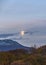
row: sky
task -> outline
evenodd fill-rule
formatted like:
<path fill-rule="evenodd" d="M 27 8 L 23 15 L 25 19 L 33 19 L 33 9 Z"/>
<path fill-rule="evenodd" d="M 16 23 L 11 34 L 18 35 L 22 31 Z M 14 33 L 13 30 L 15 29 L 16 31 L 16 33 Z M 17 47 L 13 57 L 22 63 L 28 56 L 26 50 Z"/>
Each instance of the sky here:
<path fill-rule="evenodd" d="M 15 36 L 14 36 L 11 38 L 16 40 L 16 38 L 18 42 L 23 43 L 21 44 L 28 46 L 36 44 L 35 43 L 39 46 L 40 45 L 46 44 L 46 0 L 0 0 L 0 34 L 3 33 L 8 33 L 6 32 L 13 33 L 19 32 L 17 33 L 19 33 L 16 37 L 16 33 Z M 22 39 L 20 33 L 20 31 L 21 31 L 23 30 L 27 32 L 28 33 L 24 35 Z"/>
<path fill-rule="evenodd" d="M 36 20 L 46 20 L 46 0 L 0 0 L 0 28 L 15 28 L 17 26 L 18 28 L 18 25 L 21 26 L 19 25 L 24 26 L 24 24 L 28 24 L 28 22 L 32 24 L 32 21 L 34 25 L 36 24 L 34 24 Z M 37 22 L 36 21 L 36 23 L 37 23 Z"/>

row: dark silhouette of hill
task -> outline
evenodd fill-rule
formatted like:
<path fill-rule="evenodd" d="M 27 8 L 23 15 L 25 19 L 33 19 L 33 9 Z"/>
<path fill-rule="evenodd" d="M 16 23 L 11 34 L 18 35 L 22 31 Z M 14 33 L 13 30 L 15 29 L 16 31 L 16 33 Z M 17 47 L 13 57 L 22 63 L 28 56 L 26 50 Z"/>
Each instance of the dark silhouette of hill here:
<path fill-rule="evenodd" d="M 41 47 L 37 49 L 38 53 L 45 55 L 46 55 L 46 44 L 45 46 L 41 46 Z"/>
<path fill-rule="evenodd" d="M 42 46 L 36 49 L 34 48 L 32 48 L 32 53 L 28 53 L 28 51 L 24 49 L 19 49 L 13 50 L 2 52 L 0 52 L 0 65 L 46 65 L 46 45 L 44 46 Z M 30 50 L 30 52 L 31 52 L 31 51 Z"/>
<path fill-rule="evenodd" d="M 0 40 L 0 51 L 6 51 L 19 49 L 24 49 L 29 50 L 30 48 L 22 45 L 15 41 L 8 39 L 4 39 L 6 40 Z"/>

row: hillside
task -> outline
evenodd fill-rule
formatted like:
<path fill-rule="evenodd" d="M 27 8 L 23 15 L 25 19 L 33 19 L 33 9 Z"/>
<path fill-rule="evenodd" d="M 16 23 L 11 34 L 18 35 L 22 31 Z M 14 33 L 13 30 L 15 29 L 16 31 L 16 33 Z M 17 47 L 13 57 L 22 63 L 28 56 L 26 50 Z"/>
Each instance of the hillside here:
<path fill-rule="evenodd" d="M 18 49 L 11 51 L 4 52 L 0 52 L 0 65 L 46 65 L 46 45 L 44 46 L 43 46 L 34 50 L 31 51 L 33 52 L 29 54 L 25 49 Z"/>
<path fill-rule="evenodd" d="M 0 40 L 0 51 L 6 51 L 19 49 L 24 49 L 29 50 L 30 48 L 22 45 L 17 42 L 10 39 L 3 39 L 5 40 Z"/>

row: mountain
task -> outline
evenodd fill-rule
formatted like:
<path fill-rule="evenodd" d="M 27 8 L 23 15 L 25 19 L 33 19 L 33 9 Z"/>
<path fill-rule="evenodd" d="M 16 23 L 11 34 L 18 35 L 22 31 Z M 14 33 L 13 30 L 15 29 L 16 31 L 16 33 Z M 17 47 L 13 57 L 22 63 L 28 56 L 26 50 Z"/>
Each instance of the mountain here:
<path fill-rule="evenodd" d="M 46 55 L 46 45 L 42 46 L 41 47 L 37 49 L 38 53 L 43 54 L 41 55 Z"/>
<path fill-rule="evenodd" d="M 5 52 L 0 52 L 0 65 L 46 65 L 46 44 L 45 46 L 41 46 L 41 47 L 34 49 L 33 47 L 32 53 L 28 54 L 28 51 L 27 53 L 25 49 L 18 49 Z"/>
<path fill-rule="evenodd" d="M 46 65 L 46 45 L 42 46 L 36 49 L 35 48 L 32 49 L 32 53 L 30 54 L 27 53 L 27 57 L 24 57 L 24 59 L 19 59 L 19 60 L 16 60 L 11 63 L 11 65 Z M 20 56 L 22 52 L 19 52 L 20 54 L 18 57 L 20 57 Z M 12 52 L 12 53 L 17 54 L 13 52 L 16 52 L 17 50 Z M 26 56 L 25 54 L 24 55 Z M 21 51 L 19 50 L 19 51 Z M 24 50 L 23 50 L 24 51 Z M 23 53 L 24 53 L 24 52 Z"/>
<path fill-rule="evenodd" d="M 19 49 L 24 49 L 29 50 L 30 48 L 22 45 L 17 42 L 10 39 L 6 39 L 4 40 L 0 40 L 0 51 L 6 51 Z"/>
<path fill-rule="evenodd" d="M 4 38 L 15 35 L 13 34 L 0 34 L 0 38 Z"/>

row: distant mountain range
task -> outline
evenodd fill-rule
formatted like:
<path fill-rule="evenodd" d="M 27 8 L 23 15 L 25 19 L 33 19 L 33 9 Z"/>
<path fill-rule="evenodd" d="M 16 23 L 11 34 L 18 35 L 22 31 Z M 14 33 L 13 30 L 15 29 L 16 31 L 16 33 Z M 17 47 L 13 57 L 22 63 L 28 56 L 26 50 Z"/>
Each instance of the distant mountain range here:
<path fill-rule="evenodd" d="M 0 38 L 4 38 L 15 35 L 13 34 L 0 34 Z"/>
<path fill-rule="evenodd" d="M 19 49 L 23 49 L 30 50 L 30 48 L 22 45 L 17 42 L 10 39 L 6 39 L 4 40 L 0 40 L 0 51 L 6 51 Z"/>

